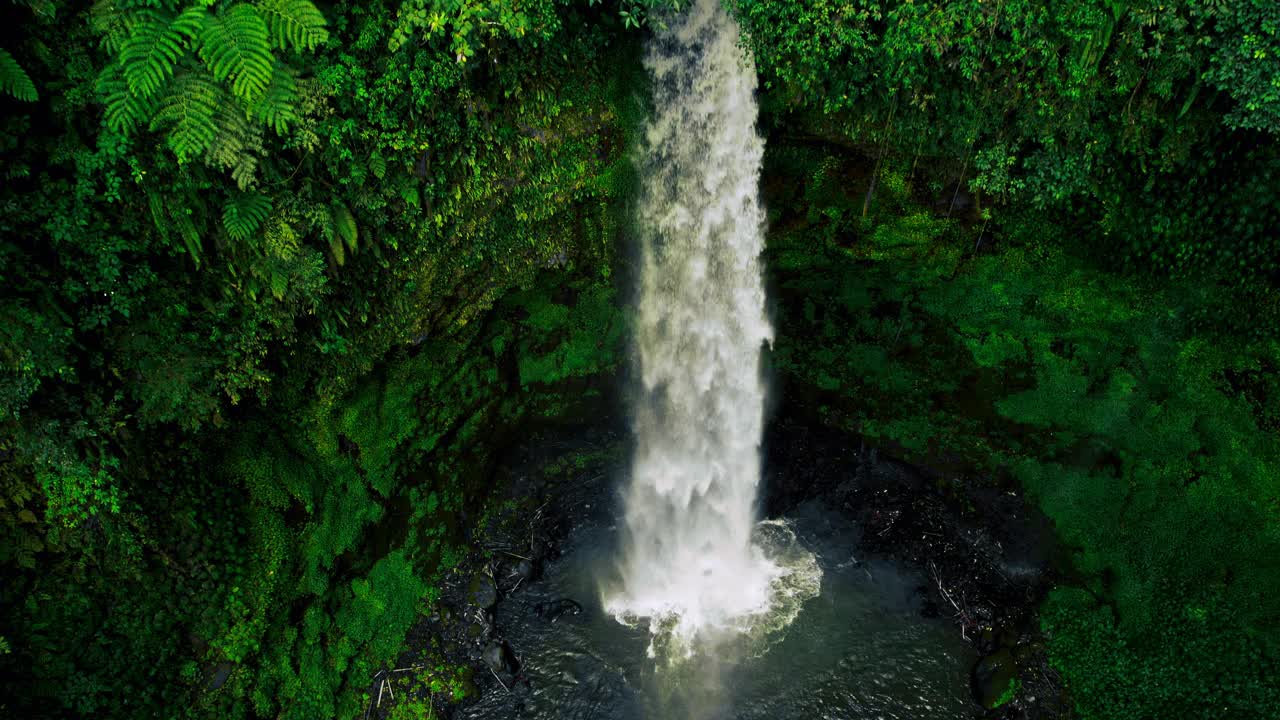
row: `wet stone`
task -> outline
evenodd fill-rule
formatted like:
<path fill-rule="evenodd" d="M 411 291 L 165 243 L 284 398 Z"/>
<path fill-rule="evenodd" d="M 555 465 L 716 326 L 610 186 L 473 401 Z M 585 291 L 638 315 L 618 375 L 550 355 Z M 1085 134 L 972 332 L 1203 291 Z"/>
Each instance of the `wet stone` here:
<path fill-rule="evenodd" d="M 506 644 L 500 641 L 492 641 L 482 651 L 481 659 L 485 666 L 497 674 L 513 674 L 516 669 L 515 660 Z"/>
<path fill-rule="evenodd" d="M 986 709 L 994 709 L 1010 689 L 1017 677 L 1017 671 L 1014 659 L 1008 649 L 1002 649 L 981 659 L 973 668 L 971 679 L 975 699 Z"/>
<path fill-rule="evenodd" d="M 575 601 L 569 598 L 561 598 L 555 600 L 539 603 L 535 607 L 535 612 L 541 618 L 550 622 L 556 622 L 562 615 L 579 615 L 582 611 L 582 606 Z"/>
<path fill-rule="evenodd" d="M 487 573 L 479 572 L 473 577 L 468 590 L 468 598 L 471 603 L 483 610 L 489 610 L 496 606 L 498 599 L 498 591 L 492 578 Z"/>

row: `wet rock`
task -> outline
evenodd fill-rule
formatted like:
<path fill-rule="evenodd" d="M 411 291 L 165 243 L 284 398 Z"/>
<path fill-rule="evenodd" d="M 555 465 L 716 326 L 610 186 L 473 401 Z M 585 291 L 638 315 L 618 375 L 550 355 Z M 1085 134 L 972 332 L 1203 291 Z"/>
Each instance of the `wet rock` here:
<path fill-rule="evenodd" d="M 974 667 L 971 674 L 971 684 L 975 700 L 985 708 L 990 710 L 1004 703 L 1016 688 L 1017 670 L 1014 659 L 1008 649 L 1002 649 L 981 659 Z"/>
<path fill-rule="evenodd" d="M 517 662 L 506 643 L 501 641 L 492 641 L 484 649 L 481 656 L 482 663 L 495 673 L 510 675 L 515 673 L 517 669 Z"/>
<path fill-rule="evenodd" d="M 478 572 L 473 577 L 468 589 L 468 598 L 470 602 L 483 610 L 489 610 L 496 606 L 498 599 L 498 591 L 492 577 L 483 572 Z"/>
<path fill-rule="evenodd" d="M 454 621 L 454 612 L 452 608 L 445 604 L 436 605 L 435 611 L 432 616 L 432 619 L 443 624 L 448 625 Z"/>
<path fill-rule="evenodd" d="M 536 565 L 531 561 L 527 559 L 521 559 L 519 563 L 514 567 L 514 574 L 522 580 L 527 582 L 533 580 L 536 574 Z"/>
<path fill-rule="evenodd" d="M 1014 658 L 1019 662 L 1030 662 L 1038 655 L 1044 654 L 1046 650 L 1044 644 L 1039 641 L 1033 641 L 1027 643 L 1019 644 L 1013 651 Z"/>
<path fill-rule="evenodd" d="M 530 551 L 532 559 L 536 562 L 539 561 L 552 559 L 556 556 L 555 547 L 551 539 L 544 534 L 539 533 L 533 537 L 530 546 Z"/>
<path fill-rule="evenodd" d="M 575 615 L 582 613 L 582 606 L 575 601 L 569 598 L 560 598 L 560 599 L 539 603 L 535 607 L 535 611 L 539 617 L 550 622 L 554 622 L 564 614 Z"/>

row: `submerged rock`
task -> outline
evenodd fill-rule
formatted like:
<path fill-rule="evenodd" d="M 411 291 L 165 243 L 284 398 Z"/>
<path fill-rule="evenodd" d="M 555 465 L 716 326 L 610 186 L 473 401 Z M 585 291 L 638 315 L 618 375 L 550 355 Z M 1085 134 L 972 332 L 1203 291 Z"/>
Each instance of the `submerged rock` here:
<path fill-rule="evenodd" d="M 556 600 L 540 603 L 535 606 L 535 611 L 540 618 L 554 623 L 561 616 L 567 614 L 576 615 L 582 612 L 582 607 L 579 603 L 569 598 L 561 598 Z"/>
<path fill-rule="evenodd" d="M 972 670 L 971 681 L 975 699 L 986 709 L 993 709 L 1007 702 L 1016 690 L 1017 670 L 1015 661 L 1008 649 L 1002 649 L 981 659 Z"/>

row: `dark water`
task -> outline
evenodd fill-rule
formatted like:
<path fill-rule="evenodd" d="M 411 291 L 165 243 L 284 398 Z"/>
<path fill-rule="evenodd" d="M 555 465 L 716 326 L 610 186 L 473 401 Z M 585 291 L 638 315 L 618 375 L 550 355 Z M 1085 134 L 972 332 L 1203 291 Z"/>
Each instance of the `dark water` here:
<path fill-rule="evenodd" d="M 650 641 L 647 627 L 627 628 L 602 611 L 597 579 L 610 573 L 616 537 L 608 508 L 583 506 L 559 560 L 548 565 L 541 577 L 504 600 L 497 609 L 497 624 L 523 664 L 527 686 L 518 685 L 508 692 L 497 686 L 457 715 L 464 718 L 727 720 L 767 719 L 916 720 L 977 717 L 982 713 L 969 699 L 968 670 L 975 658 L 954 624 L 920 617 L 914 591 L 923 579 L 883 562 L 860 563 L 850 554 L 856 546 L 857 530 L 839 517 L 809 504 L 788 517 L 800 543 L 815 554 L 823 571 L 821 594 L 806 603 L 792 624 L 764 647 L 725 649 L 715 661 L 698 657 L 677 668 L 656 670 L 658 662 L 645 656 Z M 583 612 L 550 622 L 536 616 L 535 604 L 567 596 L 583 605 Z"/>

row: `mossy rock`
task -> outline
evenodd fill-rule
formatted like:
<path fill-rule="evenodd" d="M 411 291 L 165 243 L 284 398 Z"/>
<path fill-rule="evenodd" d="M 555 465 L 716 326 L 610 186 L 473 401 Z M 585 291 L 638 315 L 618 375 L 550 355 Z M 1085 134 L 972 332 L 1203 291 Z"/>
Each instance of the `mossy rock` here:
<path fill-rule="evenodd" d="M 478 572 L 473 576 L 468 589 L 468 598 L 471 603 L 483 610 L 492 609 L 498 603 L 498 592 L 493 578 L 483 572 Z"/>

